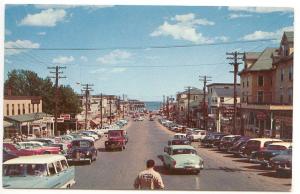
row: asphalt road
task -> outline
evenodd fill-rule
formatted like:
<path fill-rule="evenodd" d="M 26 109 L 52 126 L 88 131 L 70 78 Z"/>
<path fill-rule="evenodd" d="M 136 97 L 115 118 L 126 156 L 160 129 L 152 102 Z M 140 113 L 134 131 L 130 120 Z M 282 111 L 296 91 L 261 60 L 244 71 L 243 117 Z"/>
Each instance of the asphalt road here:
<path fill-rule="evenodd" d="M 161 126 L 157 121 L 150 121 L 146 120 L 141 122 L 131 122 L 125 127 L 129 136 L 129 141 L 124 151 L 105 152 L 104 147 L 105 137 L 95 143 L 98 150 L 98 159 L 90 165 L 76 165 L 76 183 L 71 189 L 119 190 L 126 190 L 133 189 L 133 182 L 138 173 L 145 168 L 145 164 L 148 159 L 154 159 L 156 163 L 156 170 L 160 172 L 165 185 L 165 189 L 170 190 L 189 190 L 212 191 L 291 191 L 291 178 L 276 177 L 275 173 L 271 171 L 261 170 L 258 165 L 248 163 L 242 159 L 233 157 L 228 154 L 220 153 L 214 149 L 200 148 L 196 142 L 192 145 L 197 148 L 199 154 L 204 160 L 205 168 L 197 175 L 187 174 L 170 174 L 163 169 L 161 161 L 156 156 L 162 153 L 168 139 L 169 141 L 174 133 Z"/>

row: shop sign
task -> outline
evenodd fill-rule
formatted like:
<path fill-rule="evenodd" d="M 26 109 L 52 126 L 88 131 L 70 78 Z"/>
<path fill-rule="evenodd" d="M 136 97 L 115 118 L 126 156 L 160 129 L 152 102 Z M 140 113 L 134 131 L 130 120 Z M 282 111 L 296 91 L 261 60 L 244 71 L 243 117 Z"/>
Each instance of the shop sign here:
<path fill-rule="evenodd" d="M 50 123 L 54 122 L 54 117 L 43 117 L 43 122 L 46 123 Z"/>
<path fill-rule="evenodd" d="M 60 114 L 60 118 L 63 118 L 65 120 L 70 120 L 71 118 L 70 114 Z"/>

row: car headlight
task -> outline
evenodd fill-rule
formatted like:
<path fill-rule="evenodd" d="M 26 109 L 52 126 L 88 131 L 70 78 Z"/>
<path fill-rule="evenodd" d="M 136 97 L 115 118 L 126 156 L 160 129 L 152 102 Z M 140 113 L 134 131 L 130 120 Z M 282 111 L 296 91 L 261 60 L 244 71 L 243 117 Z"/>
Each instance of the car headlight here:
<path fill-rule="evenodd" d="M 90 155 L 90 152 L 88 151 L 87 150 L 86 155 Z"/>

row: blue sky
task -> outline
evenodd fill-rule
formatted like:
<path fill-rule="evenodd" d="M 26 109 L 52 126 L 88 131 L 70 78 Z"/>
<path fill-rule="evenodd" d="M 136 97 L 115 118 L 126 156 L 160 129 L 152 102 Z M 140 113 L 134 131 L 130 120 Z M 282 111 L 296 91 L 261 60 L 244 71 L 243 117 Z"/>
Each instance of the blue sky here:
<path fill-rule="evenodd" d="M 5 50 L 5 58 L 4 75 L 6 80 L 8 72 L 14 69 L 28 69 L 37 72 L 40 77 L 50 76 L 47 66 L 53 66 L 57 64 L 65 65 L 64 75 L 68 78 L 59 80 L 61 84 L 70 85 L 79 93 L 81 88 L 77 83 L 84 83 L 94 84 L 94 93 L 102 93 L 120 95 L 124 93 L 130 98 L 145 100 L 162 100 L 162 95 L 174 95 L 188 86 L 203 87 L 198 75 L 207 75 L 212 77 L 212 82 L 233 82 L 232 67 L 228 63 L 225 53 L 233 51 L 261 51 L 267 47 L 278 47 L 279 41 L 244 42 L 265 39 L 280 39 L 283 31 L 293 30 L 293 10 L 286 8 L 236 7 L 172 6 L 83 6 L 41 5 L 17 5 L 5 7 L 5 47 L 51 48 L 102 48 L 98 50 Z M 156 49 L 147 47 L 156 46 L 181 45 L 194 45 L 202 43 L 202 46 L 193 47 Z M 234 44 L 226 44 L 234 41 L 239 42 Z M 133 47 L 142 47 L 139 49 L 129 49 Z"/>

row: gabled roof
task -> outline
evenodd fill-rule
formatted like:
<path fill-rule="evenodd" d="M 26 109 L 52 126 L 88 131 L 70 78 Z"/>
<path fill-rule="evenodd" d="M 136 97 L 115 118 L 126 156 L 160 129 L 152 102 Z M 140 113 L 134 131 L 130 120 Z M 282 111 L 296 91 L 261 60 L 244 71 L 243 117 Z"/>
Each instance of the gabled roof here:
<path fill-rule="evenodd" d="M 285 33 L 284 31 L 284 36 L 286 36 L 288 42 L 294 42 L 294 31 L 286 31 Z"/>
<path fill-rule="evenodd" d="M 217 96 L 224 97 L 233 97 L 234 95 L 234 88 L 215 88 L 215 90 L 214 90 Z M 240 94 L 240 87 L 238 87 L 236 88 L 237 94 L 238 97 Z"/>
<path fill-rule="evenodd" d="M 272 55 L 277 52 L 277 49 L 275 48 L 267 48 L 262 52 L 261 52 L 256 62 L 253 64 L 248 68 L 247 69 L 243 69 L 240 73 L 252 71 L 258 71 L 267 70 L 271 70 L 272 68 L 272 64 L 273 60 L 272 59 Z"/>
<path fill-rule="evenodd" d="M 261 52 L 245 52 L 244 59 L 258 59 L 259 55 L 260 57 Z"/>

